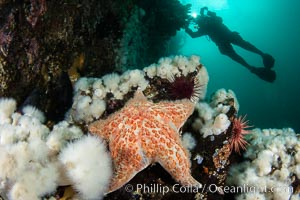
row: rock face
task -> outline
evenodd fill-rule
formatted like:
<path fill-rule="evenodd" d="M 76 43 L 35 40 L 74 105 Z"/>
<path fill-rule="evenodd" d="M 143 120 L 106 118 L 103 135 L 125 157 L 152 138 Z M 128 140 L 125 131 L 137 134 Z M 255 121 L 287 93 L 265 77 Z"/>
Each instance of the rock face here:
<path fill-rule="evenodd" d="M 14 3 L 4 2 L 0 4 L 1 15 L 0 28 L 0 45 L 1 49 L 0 56 L 0 81 L 1 85 L 0 96 L 12 96 L 21 100 L 31 92 L 35 87 L 40 87 L 46 90 L 47 86 L 52 82 L 56 82 L 62 71 L 66 71 L 73 66 L 76 72 L 82 70 L 81 73 L 89 73 L 83 71 L 82 67 L 89 65 L 94 66 L 98 66 L 102 73 L 109 71 L 114 67 L 114 53 L 113 49 L 117 47 L 117 40 L 122 34 L 117 30 L 122 30 L 121 23 L 121 19 L 130 13 L 130 10 L 125 10 L 119 5 L 113 2 L 95 1 L 86 1 L 81 4 L 76 1 L 55 1 L 47 2 L 44 0 L 33 0 L 20 3 Z"/>
<path fill-rule="evenodd" d="M 88 75 L 98 76 L 113 71 L 116 67 L 120 69 L 131 65 L 148 64 L 161 57 L 165 49 L 162 45 L 181 28 L 185 26 L 189 6 L 183 6 L 177 0 L 172 0 L 162 6 L 159 0 L 154 4 L 149 5 L 138 0 L 118 1 L 93 0 L 77 1 L 63 1 L 25 0 L 20 3 L 7 1 L 0 1 L 0 83 L 0 96 L 13 96 L 20 100 L 30 93 L 36 86 L 46 87 L 49 82 L 55 82 L 62 71 L 66 71 L 71 68 L 72 75 Z M 140 54 L 138 60 L 132 60 L 137 56 L 129 54 L 136 54 L 137 50 L 144 49 L 144 53 Z M 130 30 L 130 27 L 139 27 L 140 34 Z M 124 54 L 119 49 L 128 47 L 131 51 Z M 170 16 L 165 14 L 164 9 L 168 9 L 168 13 L 174 13 Z M 152 50 L 155 46 L 160 48 L 160 51 Z M 145 43 L 137 44 L 142 39 Z M 163 33 L 160 38 L 159 33 Z"/>

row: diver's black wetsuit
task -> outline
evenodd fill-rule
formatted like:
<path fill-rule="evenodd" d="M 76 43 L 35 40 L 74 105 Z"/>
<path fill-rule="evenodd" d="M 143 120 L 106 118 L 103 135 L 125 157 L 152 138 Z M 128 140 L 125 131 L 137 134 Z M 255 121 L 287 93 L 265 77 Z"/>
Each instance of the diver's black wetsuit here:
<path fill-rule="evenodd" d="M 259 76 L 262 79 L 271 82 L 275 81 L 276 75 L 274 71 L 270 70 L 274 65 L 274 58 L 268 54 L 264 53 L 258 49 L 253 45 L 242 38 L 238 32 L 232 31 L 226 26 L 223 23 L 221 17 L 217 16 L 213 12 L 209 12 L 214 14 L 212 15 L 201 15 L 196 21 L 199 27 L 197 31 L 195 32 L 188 28 L 186 28 L 186 32 L 193 38 L 200 37 L 204 35 L 208 35 L 211 39 L 218 47 L 221 53 L 228 56 L 233 60 L 239 63 L 244 66 L 252 72 Z M 232 44 L 239 46 L 247 50 L 262 56 L 264 62 L 265 68 L 257 68 L 250 65 L 240 56 L 234 51 Z"/>

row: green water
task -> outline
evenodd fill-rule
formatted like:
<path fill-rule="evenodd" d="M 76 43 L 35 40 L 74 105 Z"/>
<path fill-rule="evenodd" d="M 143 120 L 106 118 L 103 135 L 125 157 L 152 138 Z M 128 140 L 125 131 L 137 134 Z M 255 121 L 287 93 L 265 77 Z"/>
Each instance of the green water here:
<path fill-rule="evenodd" d="M 201 56 L 202 63 L 207 67 L 210 77 L 210 81 L 208 87 L 208 98 L 211 93 L 220 88 L 232 89 L 236 94 L 240 104 L 240 110 L 239 114 L 243 115 L 247 114 L 247 117 L 255 127 L 266 128 L 274 128 L 293 127 L 298 133 L 300 130 L 300 123 L 299 119 L 300 107 L 300 80 L 299 76 L 300 72 L 300 28 L 299 23 L 300 15 L 299 11 L 300 5 L 300 1 L 294 0 L 287 1 L 277 0 L 234 0 L 222 1 L 185 1 L 182 3 L 191 3 L 195 6 L 192 9 L 197 11 L 208 2 L 211 10 L 216 11 L 217 14 L 223 18 L 223 22 L 233 31 L 239 32 L 244 39 L 250 42 L 264 52 L 271 54 L 276 59 L 274 68 L 277 74 L 277 80 L 273 83 L 268 83 L 261 80 L 249 72 L 249 71 L 225 56 L 220 54 L 216 45 L 206 37 L 192 39 L 185 33 L 185 44 L 181 51 L 183 55 L 197 54 Z M 238 54 L 242 55 L 249 64 L 259 67 L 263 66 L 261 57 L 246 51 L 238 47 L 234 47 Z"/>

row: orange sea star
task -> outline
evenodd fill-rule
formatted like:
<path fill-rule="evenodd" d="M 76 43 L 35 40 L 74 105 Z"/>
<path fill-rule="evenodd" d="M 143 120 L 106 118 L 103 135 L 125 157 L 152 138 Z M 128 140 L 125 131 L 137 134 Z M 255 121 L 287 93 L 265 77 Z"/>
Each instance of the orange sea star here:
<path fill-rule="evenodd" d="M 109 116 L 106 120 L 100 120 L 93 123 L 89 126 L 89 132 L 96 134 L 108 141 L 111 154 L 114 163 L 115 173 L 110 185 L 109 192 L 119 189 L 138 173 L 152 163 L 158 162 L 161 166 L 171 174 L 174 179 L 183 185 L 199 187 L 202 185 L 191 176 L 190 167 L 191 166 L 187 150 L 183 146 L 179 134 L 179 130 L 194 110 L 194 103 L 187 99 L 178 101 L 153 103 L 147 100 L 141 91 L 138 90 L 132 99 L 128 101 L 122 109 Z"/>

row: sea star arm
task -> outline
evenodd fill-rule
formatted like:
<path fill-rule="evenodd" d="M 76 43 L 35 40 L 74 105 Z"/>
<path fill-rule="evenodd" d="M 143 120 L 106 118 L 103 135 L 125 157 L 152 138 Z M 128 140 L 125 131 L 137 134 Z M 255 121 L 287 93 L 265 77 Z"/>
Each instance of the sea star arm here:
<path fill-rule="evenodd" d="M 193 112 L 194 110 L 194 103 L 187 99 L 183 99 L 185 100 L 179 100 L 172 102 L 164 101 L 166 102 L 161 102 L 158 104 L 153 104 L 150 109 L 149 107 L 149 112 L 152 112 L 153 117 L 154 116 L 158 116 L 165 120 L 170 121 L 174 124 L 177 129 L 177 130 L 181 128 L 183 124 L 187 119 Z"/>
<path fill-rule="evenodd" d="M 180 141 L 173 141 L 178 139 L 174 137 L 169 138 L 165 135 L 161 135 L 156 143 L 154 140 L 154 144 L 156 144 L 157 154 L 155 161 L 159 163 L 173 178 L 181 184 L 185 186 L 201 187 L 200 183 L 192 177 L 190 169 L 191 165 L 188 152 L 185 150 Z M 174 129 L 168 128 L 168 132 L 172 135 L 178 134 Z"/>
<path fill-rule="evenodd" d="M 111 181 L 109 189 L 109 192 L 112 192 L 118 189 L 124 185 L 134 177 L 137 173 L 141 171 L 145 168 L 150 164 L 150 160 L 145 156 L 141 149 L 137 138 L 131 133 L 127 133 L 116 139 L 110 143 L 111 155 L 114 162 L 115 169 L 114 176 Z"/>
<path fill-rule="evenodd" d="M 143 138 L 141 139 L 143 148 L 148 158 L 151 158 L 152 162 L 157 162 L 167 171 L 171 174 L 174 179 L 183 185 L 188 186 L 192 186 L 199 187 L 202 185 L 191 176 L 190 168 L 191 166 L 189 158 L 189 154 L 184 148 L 182 144 L 180 139 L 179 134 L 173 127 L 168 125 L 168 124 L 172 123 L 167 121 L 155 122 L 151 122 L 145 118 L 144 123 L 142 128 Z"/>
<path fill-rule="evenodd" d="M 90 133 L 95 134 L 99 136 L 103 139 L 108 140 L 109 138 L 110 132 L 108 131 L 106 127 L 109 124 L 104 120 L 99 120 L 94 122 L 89 125 L 88 129 Z"/>

